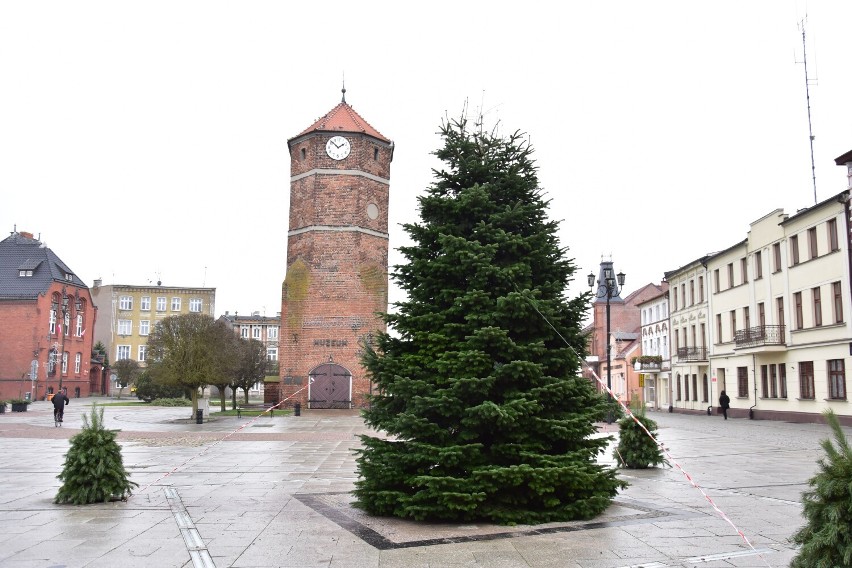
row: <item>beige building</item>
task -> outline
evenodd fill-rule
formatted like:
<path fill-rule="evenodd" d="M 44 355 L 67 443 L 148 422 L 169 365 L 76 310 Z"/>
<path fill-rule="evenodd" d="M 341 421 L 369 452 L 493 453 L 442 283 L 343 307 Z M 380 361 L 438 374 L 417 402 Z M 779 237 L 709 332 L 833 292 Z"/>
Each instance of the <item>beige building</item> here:
<path fill-rule="evenodd" d="M 852 361 L 849 346 L 852 341 L 852 304 L 850 298 L 849 190 L 788 217 L 780 208 L 753 222 L 747 239 L 707 259 L 707 269 L 711 279 L 710 308 L 712 323 L 713 348 L 710 357 L 710 368 L 720 391 L 725 390 L 731 399 L 731 416 L 809 421 L 818 419 L 823 410 L 831 408 L 839 415 L 852 417 L 848 402 L 846 370 Z M 714 405 L 719 406 L 716 392 Z"/>
<path fill-rule="evenodd" d="M 112 362 L 124 359 L 135 359 L 142 367 L 146 365 L 148 336 L 158 321 L 167 317 L 191 313 L 198 313 L 214 317 L 215 303 L 215 288 L 172 287 L 159 285 L 102 285 L 101 280 L 95 280 L 91 293 L 93 302 L 98 309 L 98 316 L 94 332 L 94 341 L 103 343 Z M 111 389 L 117 390 L 114 378 Z"/>
<path fill-rule="evenodd" d="M 671 376 L 664 387 L 671 408 L 706 412 L 718 395 L 718 389 L 711 375 L 709 364 L 711 324 L 709 305 L 707 255 L 665 274 L 669 283 L 670 323 L 669 343 L 671 351 Z"/>

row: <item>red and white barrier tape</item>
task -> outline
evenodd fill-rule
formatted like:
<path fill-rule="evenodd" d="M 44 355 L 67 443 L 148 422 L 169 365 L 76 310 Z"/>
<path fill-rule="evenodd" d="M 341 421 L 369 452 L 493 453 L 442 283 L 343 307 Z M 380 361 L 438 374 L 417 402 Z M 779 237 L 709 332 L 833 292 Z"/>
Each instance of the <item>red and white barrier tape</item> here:
<path fill-rule="evenodd" d="M 220 443 L 252 424 L 267 413 L 272 411 L 295 396 L 308 387 L 306 384 L 305 386 L 299 389 L 273 406 L 265 410 L 253 419 L 242 425 L 238 428 L 215 441 L 210 445 L 206 447 L 200 452 L 193 456 L 163 475 L 159 478 L 149 483 L 138 492 L 143 493 L 150 487 L 166 478 L 179 470 L 194 460 L 202 456 Z"/>

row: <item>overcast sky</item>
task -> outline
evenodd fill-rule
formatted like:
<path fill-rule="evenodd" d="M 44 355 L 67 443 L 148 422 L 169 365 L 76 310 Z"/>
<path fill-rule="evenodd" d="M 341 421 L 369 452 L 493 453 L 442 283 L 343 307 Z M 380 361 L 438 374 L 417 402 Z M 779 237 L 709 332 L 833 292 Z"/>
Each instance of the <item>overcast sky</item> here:
<path fill-rule="evenodd" d="M 286 254 L 290 161 L 286 142 L 339 103 L 345 74 L 346 102 L 396 145 L 391 171 L 390 264 L 404 261 L 395 249 L 406 242 L 399 224 L 417 220 L 416 199 L 431 182 L 441 119 L 458 116 L 465 103 L 507 131 L 522 130 L 530 135 L 552 219 L 561 220 L 560 239 L 579 269 L 571 295 L 586 290 L 586 274 L 597 269 L 603 254 L 627 275 L 626 292 L 662 279 L 665 272 L 745 239 L 751 222 L 779 207 L 789 213 L 814 204 L 800 21 L 805 17 L 818 202 L 846 188 L 845 169 L 833 164 L 836 157 L 852 149 L 851 1 L 803 2 L 784 0 L 689 2 L 389 2 L 239 2 L 191 1 L 21 2 L 0 0 L 0 229 L 3 237 L 16 228 L 38 236 L 90 286 L 99 277 L 105 283 L 216 287 L 216 313 L 279 313 Z M 392 288 L 391 301 L 403 298 Z"/>

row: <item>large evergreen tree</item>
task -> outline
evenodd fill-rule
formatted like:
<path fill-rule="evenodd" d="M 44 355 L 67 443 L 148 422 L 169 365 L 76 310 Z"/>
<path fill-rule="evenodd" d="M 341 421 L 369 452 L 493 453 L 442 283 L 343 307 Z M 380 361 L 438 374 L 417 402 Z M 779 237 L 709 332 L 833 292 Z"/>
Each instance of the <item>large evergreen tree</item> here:
<path fill-rule="evenodd" d="M 578 372 L 586 346 L 581 330 L 588 294 L 569 299 L 566 291 L 576 269 L 557 241 L 558 223 L 549 220 L 528 141 L 521 132 L 506 136 L 469 127 L 465 114 L 442 125 L 443 147 L 434 153 L 445 164 L 419 203 L 421 222 L 404 225 L 414 244 L 400 249 L 409 262 L 395 267 L 392 276 L 409 297 L 385 317 L 392 334 L 379 334 L 375 349 L 367 348 L 363 362 L 377 389 L 365 414 L 366 423 L 390 437 L 363 436 L 358 458 L 357 505 L 373 514 L 433 520 L 487 520 L 500 523 L 534 523 L 591 518 L 605 509 L 624 483 L 596 461 L 610 439 L 591 437 L 607 403 Z"/>

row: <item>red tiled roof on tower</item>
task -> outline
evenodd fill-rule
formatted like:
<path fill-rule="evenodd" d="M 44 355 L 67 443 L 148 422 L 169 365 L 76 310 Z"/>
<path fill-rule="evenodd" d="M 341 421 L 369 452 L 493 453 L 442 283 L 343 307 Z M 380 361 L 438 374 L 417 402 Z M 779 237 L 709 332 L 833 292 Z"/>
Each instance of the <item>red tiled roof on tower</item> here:
<path fill-rule="evenodd" d="M 314 131 L 327 131 L 361 133 L 365 134 L 387 143 L 392 142 L 367 123 L 345 100 L 345 89 L 344 87 L 342 101 L 324 116 L 320 118 L 313 124 L 298 135 L 289 140 L 292 140 Z"/>

